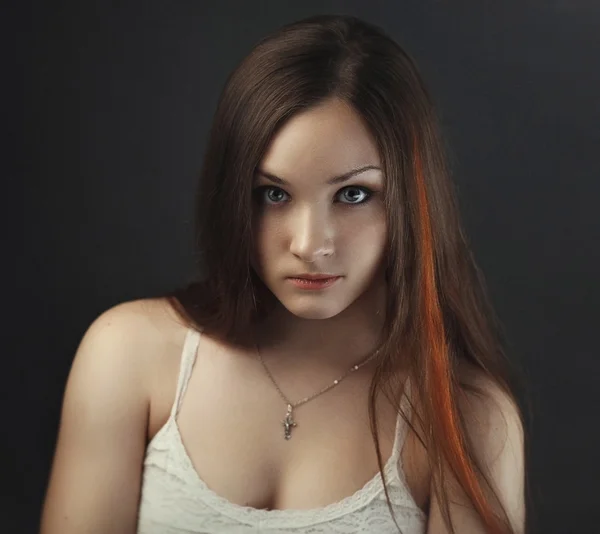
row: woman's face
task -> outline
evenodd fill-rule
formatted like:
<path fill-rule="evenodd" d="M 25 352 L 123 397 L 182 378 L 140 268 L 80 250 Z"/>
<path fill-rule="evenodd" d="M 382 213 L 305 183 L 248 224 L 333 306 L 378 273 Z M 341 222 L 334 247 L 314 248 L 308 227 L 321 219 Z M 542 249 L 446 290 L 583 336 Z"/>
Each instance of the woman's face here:
<path fill-rule="evenodd" d="M 309 319 L 325 319 L 339 314 L 364 293 L 375 280 L 383 277 L 382 270 L 386 237 L 385 213 L 382 199 L 384 179 L 376 146 L 358 114 L 341 100 L 331 100 L 294 116 L 277 132 L 257 170 L 253 187 L 253 235 L 255 246 L 251 263 L 258 275 L 286 309 L 297 316 Z M 333 284 L 321 289 L 306 289 L 297 285 L 290 279 L 308 273 L 340 276 Z M 345 179 L 337 178 L 357 169 L 364 169 Z"/>

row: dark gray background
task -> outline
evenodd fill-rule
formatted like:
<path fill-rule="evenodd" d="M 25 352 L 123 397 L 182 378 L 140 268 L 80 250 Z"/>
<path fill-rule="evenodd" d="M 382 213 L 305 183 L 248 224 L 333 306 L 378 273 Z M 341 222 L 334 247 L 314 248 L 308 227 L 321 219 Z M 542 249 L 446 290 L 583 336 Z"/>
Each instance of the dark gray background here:
<path fill-rule="evenodd" d="M 216 100 L 226 77 L 257 40 L 283 23 L 321 12 L 352 13 L 384 27 L 415 58 L 434 97 L 453 151 L 451 155 L 465 224 L 511 344 L 510 355 L 526 369 L 534 411 L 534 420 L 526 422 L 532 439 L 529 471 L 535 506 L 530 510 L 537 533 L 598 532 L 598 446 L 599 370 L 597 340 L 600 258 L 599 176 L 600 118 L 600 6 L 589 1 L 545 1 L 459 2 L 443 1 L 379 2 L 214 2 L 188 1 L 100 2 L 20 2 L 4 9 L 4 118 L 4 245 L 11 274 L 5 277 L 5 323 L 2 388 L 2 508 L 3 532 L 35 532 L 55 442 L 63 390 L 74 352 L 87 326 L 100 313 L 118 302 L 151 295 L 180 283 L 190 271 L 194 188 Z"/>

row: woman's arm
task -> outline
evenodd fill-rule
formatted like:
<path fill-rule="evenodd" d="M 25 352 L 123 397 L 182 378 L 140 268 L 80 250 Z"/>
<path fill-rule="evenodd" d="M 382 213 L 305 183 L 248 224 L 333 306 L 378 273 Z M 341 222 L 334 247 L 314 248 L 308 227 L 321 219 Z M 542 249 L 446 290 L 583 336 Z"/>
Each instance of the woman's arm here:
<path fill-rule="evenodd" d="M 133 534 L 136 530 L 141 478 L 145 450 L 149 398 L 147 384 L 148 352 L 143 349 L 146 324 L 136 301 L 118 305 L 105 312 L 91 324 L 80 343 L 71 368 L 64 395 L 59 433 L 50 478 L 42 512 L 41 534 Z"/>

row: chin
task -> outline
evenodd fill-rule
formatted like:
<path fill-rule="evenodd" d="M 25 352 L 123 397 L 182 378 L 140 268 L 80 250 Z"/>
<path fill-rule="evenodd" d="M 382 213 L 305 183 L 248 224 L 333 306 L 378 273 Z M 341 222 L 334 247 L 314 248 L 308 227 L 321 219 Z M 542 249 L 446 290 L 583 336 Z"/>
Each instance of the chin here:
<path fill-rule="evenodd" d="M 283 304 L 288 311 L 297 317 L 310 320 L 320 320 L 332 318 L 340 313 L 344 308 L 323 307 L 315 306 L 308 306 L 304 307 L 300 306 L 292 306 Z"/>
<path fill-rule="evenodd" d="M 321 296 L 306 294 L 308 295 L 292 295 L 286 294 L 276 296 L 282 306 L 290 313 L 299 318 L 317 320 L 329 319 L 336 316 L 348 308 L 352 301 L 348 299 L 346 294 L 342 296 L 338 295 L 336 300 L 335 295 Z"/>

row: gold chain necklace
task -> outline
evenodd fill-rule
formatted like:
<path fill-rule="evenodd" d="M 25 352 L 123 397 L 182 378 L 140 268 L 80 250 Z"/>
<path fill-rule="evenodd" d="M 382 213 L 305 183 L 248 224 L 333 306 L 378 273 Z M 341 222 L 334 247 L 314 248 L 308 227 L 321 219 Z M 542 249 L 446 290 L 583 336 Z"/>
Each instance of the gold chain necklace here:
<path fill-rule="evenodd" d="M 379 350 L 376 351 L 361 362 L 352 366 L 349 370 L 340 377 L 333 381 L 333 383 L 327 386 L 318 392 L 295 403 L 292 403 L 283 393 L 274 379 L 271 373 L 266 365 L 256 344 L 256 349 L 259 359 L 263 366 L 267 374 L 280 395 L 287 405 L 287 412 L 285 417 L 281 422 L 284 428 L 284 436 L 286 440 L 291 439 L 291 432 L 292 428 L 297 427 L 297 423 L 293 418 L 293 409 L 307 402 L 328 391 L 337 385 L 350 374 L 363 366 L 376 356 L 379 352 Z"/>

